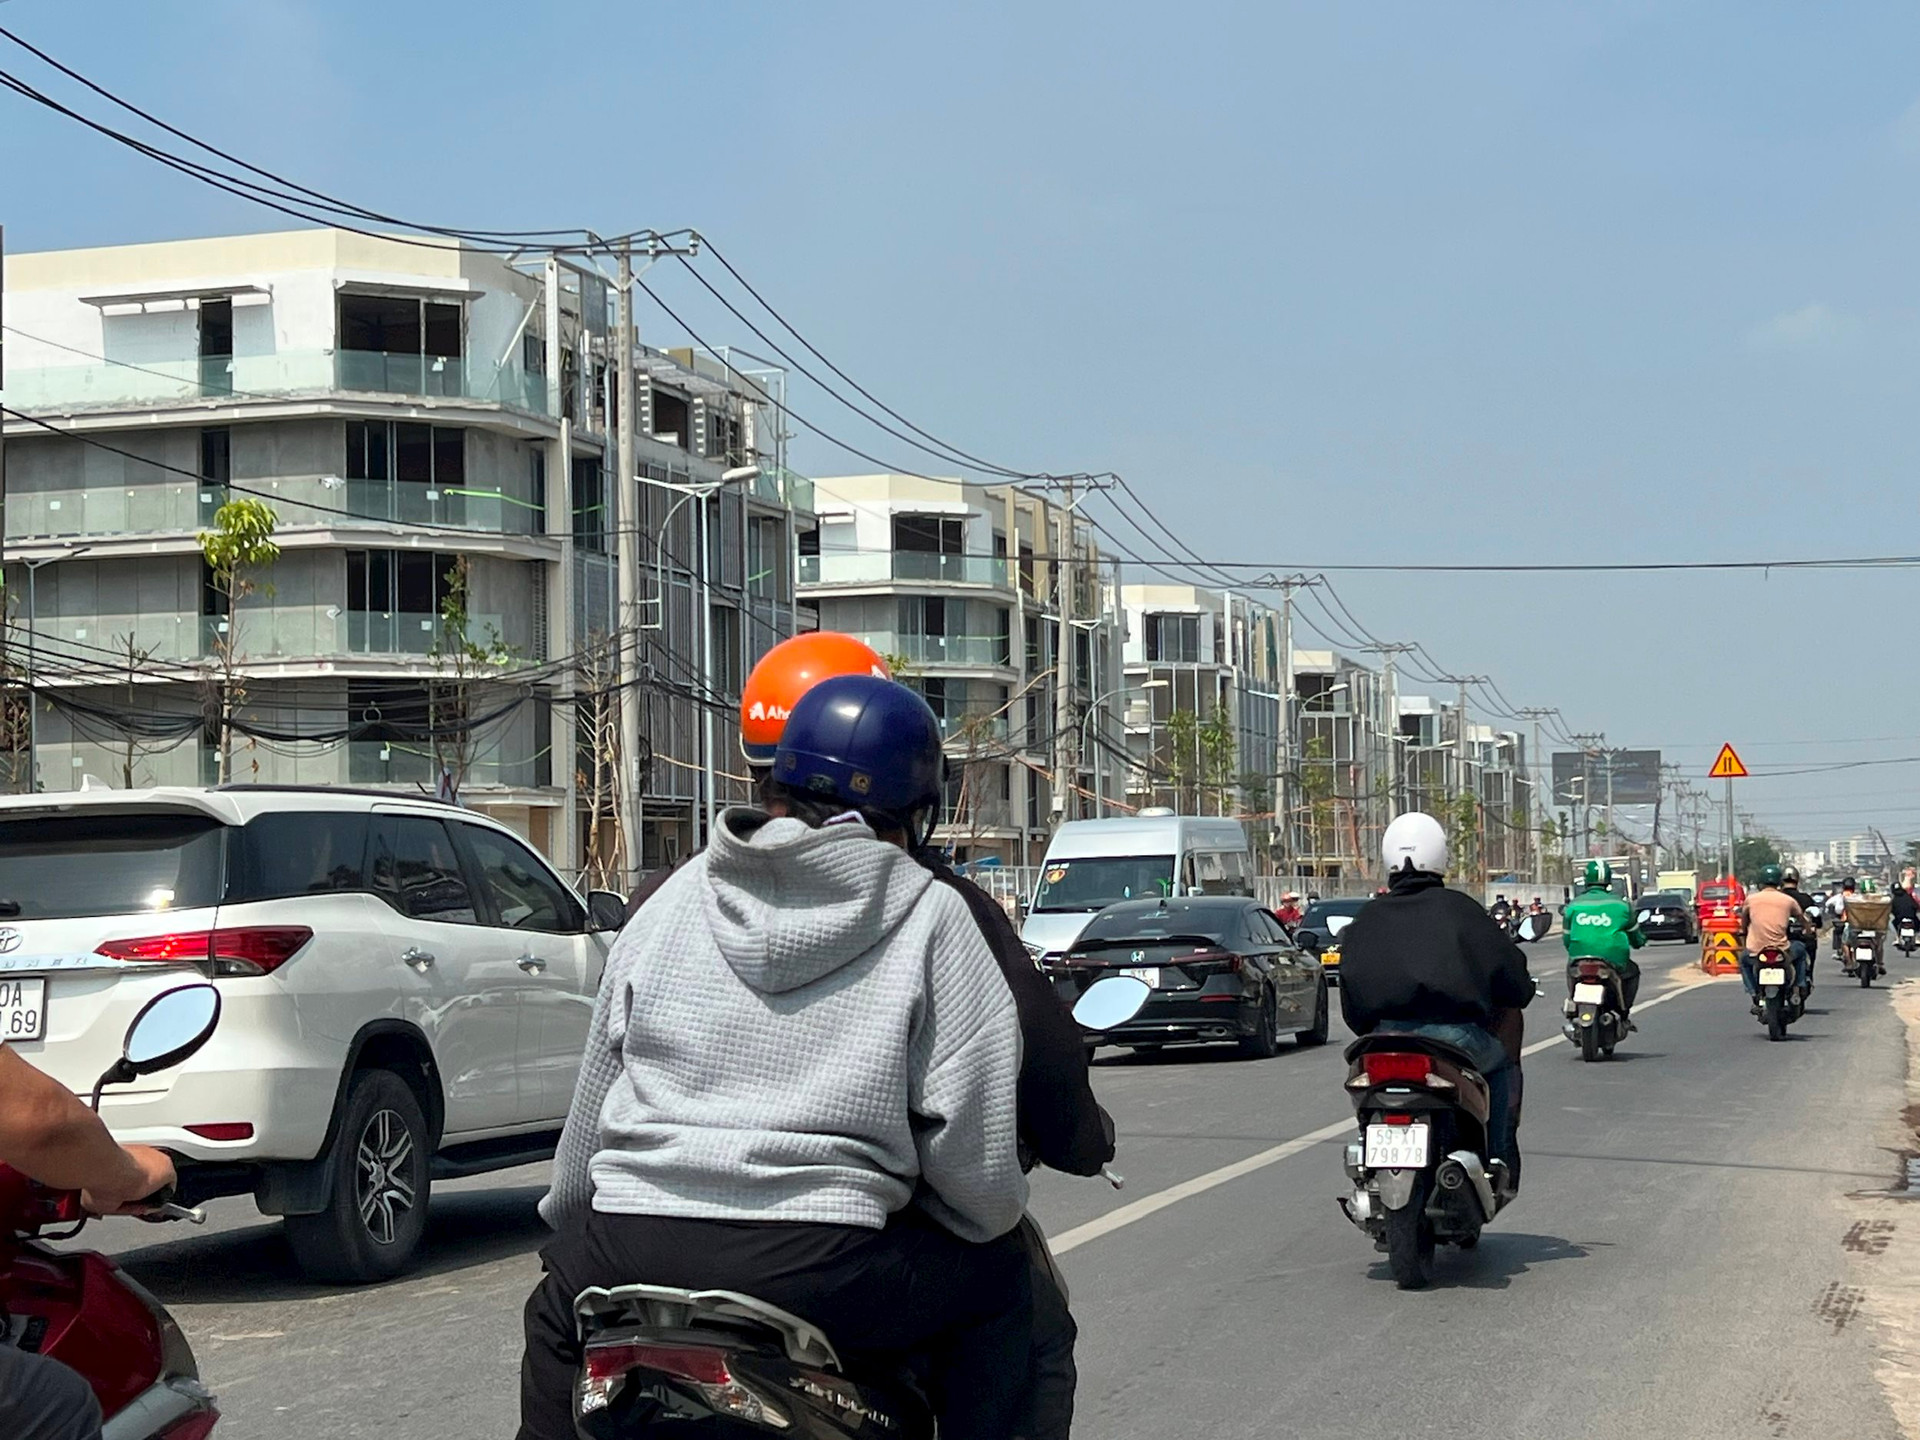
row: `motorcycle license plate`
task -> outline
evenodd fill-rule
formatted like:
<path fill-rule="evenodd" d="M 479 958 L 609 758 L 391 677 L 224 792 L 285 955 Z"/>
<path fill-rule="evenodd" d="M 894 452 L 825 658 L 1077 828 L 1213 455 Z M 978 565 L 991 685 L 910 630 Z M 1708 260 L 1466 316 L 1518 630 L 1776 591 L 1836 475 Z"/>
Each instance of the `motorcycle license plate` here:
<path fill-rule="evenodd" d="M 1151 989 L 1159 989 L 1160 979 L 1160 967 L 1136 967 L 1123 969 L 1119 972 L 1123 977 L 1137 979 L 1143 982 Z"/>
<path fill-rule="evenodd" d="M 1579 983 L 1574 986 L 1573 997 L 1577 1004 L 1597 1004 L 1604 1003 L 1606 996 L 1605 987 L 1597 983 Z"/>
<path fill-rule="evenodd" d="M 1371 1123 L 1366 1130 L 1365 1165 L 1370 1169 L 1423 1169 L 1428 1162 L 1430 1126 L 1426 1124 L 1392 1125 Z"/>
<path fill-rule="evenodd" d="M 1758 973 L 1759 983 L 1765 985 L 1782 985 L 1786 983 L 1786 970 L 1782 967 L 1761 967 Z"/>
<path fill-rule="evenodd" d="M 1874 958 L 1875 952 L 1871 947 L 1857 947 L 1855 953 L 1856 960 L 1870 960 Z"/>
<path fill-rule="evenodd" d="M 46 1018 L 44 978 L 0 979 L 0 1040 L 9 1041 L 39 1040 L 44 1036 Z"/>

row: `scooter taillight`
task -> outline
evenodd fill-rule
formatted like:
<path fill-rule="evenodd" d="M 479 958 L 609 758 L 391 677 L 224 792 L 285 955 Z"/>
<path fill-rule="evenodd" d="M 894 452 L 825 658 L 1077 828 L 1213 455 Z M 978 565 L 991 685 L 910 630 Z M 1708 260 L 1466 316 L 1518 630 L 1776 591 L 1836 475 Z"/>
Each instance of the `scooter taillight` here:
<path fill-rule="evenodd" d="M 626 1341 L 590 1345 L 585 1351 L 584 1364 L 589 1380 L 606 1380 L 637 1368 L 651 1369 L 678 1379 L 713 1385 L 729 1385 L 733 1379 L 721 1350 L 702 1346 L 678 1346 Z"/>
<path fill-rule="evenodd" d="M 1416 1053 L 1392 1052 L 1376 1052 L 1363 1055 L 1362 1063 L 1367 1080 L 1372 1084 L 1396 1082 L 1425 1082 L 1431 1069 L 1427 1056 Z"/>
<path fill-rule="evenodd" d="M 1579 979 L 1604 979 L 1608 968 L 1605 962 L 1589 961 L 1583 961 L 1578 963 L 1576 974 Z"/>
<path fill-rule="evenodd" d="M 790 1428 L 793 1420 L 783 1409 L 734 1376 L 720 1347 L 666 1344 L 636 1340 L 611 1340 L 588 1345 L 583 1360 L 584 1373 L 576 1392 L 576 1415 L 584 1429 L 591 1430 L 591 1417 L 613 1405 L 630 1373 L 640 1371 L 664 1376 L 697 1395 L 716 1415 L 780 1429 Z"/>

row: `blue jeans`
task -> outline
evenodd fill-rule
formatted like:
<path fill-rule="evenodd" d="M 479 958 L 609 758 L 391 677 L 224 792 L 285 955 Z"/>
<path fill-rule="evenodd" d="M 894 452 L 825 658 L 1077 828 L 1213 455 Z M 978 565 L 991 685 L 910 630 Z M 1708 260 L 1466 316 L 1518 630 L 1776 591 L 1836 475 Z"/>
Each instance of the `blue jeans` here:
<path fill-rule="evenodd" d="M 1489 1085 L 1488 1147 L 1492 1158 L 1503 1159 L 1516 1182 L 1519 1174 L 1519 1159 L 1513 1117 L 1515 1087 L 1519 1068 L 1510 1061 L 1505 1048 L 1495 1036 L 1480 1026 L 1462 1023 L 1440 1023 L 1418 1024 L 1388 1021 L 1378 1026 L 1376 1033 L 1413 1034 L 1449 1043 L 1467 1054 Z"/>
<path fill-rule="evenodd" d="M 1802 942 L 1796 940 L 1790 944 L 1790 955 L 1795 968 L 1796 982 L 1803 987 L 1811 988 L 1811 965 L 1808 949 Z M 1740 967 L 1743 984 L 1750 998 L 1758 998 L 1757 970 L 1759 957 L 1743 950 L 1740 957 Z"/>

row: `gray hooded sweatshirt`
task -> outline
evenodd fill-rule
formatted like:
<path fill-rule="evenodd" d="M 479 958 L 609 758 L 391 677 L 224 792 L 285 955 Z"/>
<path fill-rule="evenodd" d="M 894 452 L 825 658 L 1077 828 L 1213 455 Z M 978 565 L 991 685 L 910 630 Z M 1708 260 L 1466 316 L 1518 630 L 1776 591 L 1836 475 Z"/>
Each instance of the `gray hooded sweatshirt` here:
<path fill-rule="evenodd" d="M 1016 1154 L 1016 1095 L 1021 1043 L 1011 994 L 962 899 L 858 821 L 822 828 L 736 809 L 721 816 L 711 847 L 676 873 L 628 924 L 609 956 L 543 1216 L 556 1229 L 576 1225 L 589 1207 L 602 1213 L 845 1224 L 877 1228 L 914 1198 L 963 1239 L 982 1241 L 1009 1231 L 1023 1212 L 1027 1189 Z"/>

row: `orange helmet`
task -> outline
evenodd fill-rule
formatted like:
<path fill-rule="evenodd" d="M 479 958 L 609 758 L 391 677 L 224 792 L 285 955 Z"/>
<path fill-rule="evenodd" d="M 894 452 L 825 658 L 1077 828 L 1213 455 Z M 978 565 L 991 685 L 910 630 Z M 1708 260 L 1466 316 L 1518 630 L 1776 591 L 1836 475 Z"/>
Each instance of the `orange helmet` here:
<path fill-rule="evenodd" d="M 771 768 L 791 708 L 806 691 L 826 677 L 842 675 L 871 675 L 889 679 L 893 677 L 882 656 L 865 642 L 843 632 L 822 631 L 793 636 L 770 649 L 754 667 L 744 686 L 741 703 L 741 748 L 749 764 Z"/>

